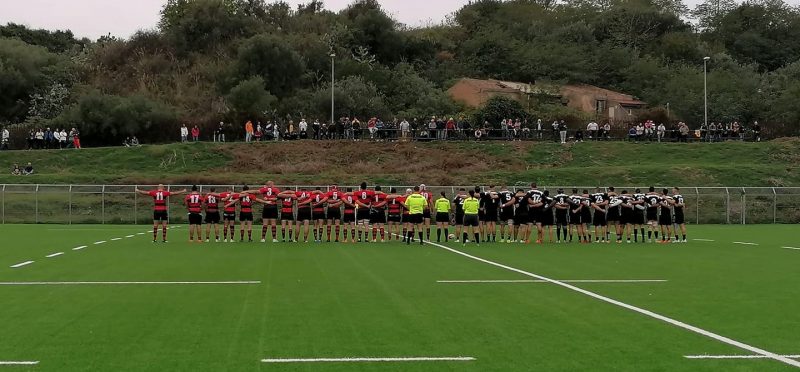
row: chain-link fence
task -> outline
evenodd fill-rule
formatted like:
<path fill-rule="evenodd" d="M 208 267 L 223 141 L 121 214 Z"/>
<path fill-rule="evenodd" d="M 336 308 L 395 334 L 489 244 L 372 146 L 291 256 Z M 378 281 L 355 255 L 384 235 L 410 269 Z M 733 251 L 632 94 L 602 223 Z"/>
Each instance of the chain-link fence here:
<path fill-rule="evenodd" d="M 79 224 L 93 223 L 100 224 L 146 224 L 152 221 L 152 198 L 135 193 L 135 189 L 154 189 L 155 185 L 62 185 L 2 184 L 0 192 L 0 213 L 3 224 L 22 223 Z M 743 224 L 800 223 L 800 187 L 680 187 L 686 203 L 686 222 L 697 224 Z M 187 218 L 182 196 L 170 198 L 168 206 L 174 212 L 170 214 L 171 221 L 185 223 Z M 475 186 L 427 186 L 436 199 L 442 191 L 450 199 L 462 188 L 469 190 Z M 213 188 L 219 192 L 232 189 L 241 191 L 241 186 L 225 185 L 204 185 L 199 187 L 202 193 L 209 192 Z M 328 190 L 328 186 L 292 185 L 293 186 L 277 186 L 282 189 Z M 541 190 L 551 190 L 551 196 L 561 187 L 569 194 L 574 187 L 540 186 Z M 383 192 L 389 192 L 393 187 L 399 194 L 413 186 L 383 186 Z M 168 185 L 167 190 L 191 189 L 191 185 Z M 632 194 L 638 187 L 616 187 L 617 193 L 626 190 Z M 595 191 L 594 187 L 577 187 L 579 192 L 584 190 Z M 513 191 L 528 188 L 517 185 L 509 188 Z M 639 187 L 645 192 L 648 187 Z M 340 186 L 345 191 L 348 186 Z M 356 191 L 357 186 L 349 186 Z"/>

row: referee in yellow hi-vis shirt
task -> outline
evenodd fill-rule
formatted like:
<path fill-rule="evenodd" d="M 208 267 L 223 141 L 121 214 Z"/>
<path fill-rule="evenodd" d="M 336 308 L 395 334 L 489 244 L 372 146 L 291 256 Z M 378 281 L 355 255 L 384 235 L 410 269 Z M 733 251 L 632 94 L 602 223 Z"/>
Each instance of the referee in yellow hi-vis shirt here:
<path fill-rule="evenodd" d="M 464 213 L 464 224 L 463 239 L 462 241 L 465 246 L 468 240 L 467 226 L 469 230 L 469 233 L 474 235 L 475 241 L 480 246 L 480 235 L 478 229 L 476 229 L 479 225 L 479 220 L 478 215 L 480 203 L 479 199 L 475 198 L 475 190 L 469 190 L 469 197 L 465 199 L 463 203 Z"/>
<path fill-rule="evenodd" d="M 437 232 L 437 243 L 441 242 L 441 236 L 443 230 L 445 234 L 445 242 L 449 241 L 448 235 L 449 231 L 450 213 L 451 201 L 447 199 L 444 191 L 440 192 L 441 197 L 435 201 L 436 216 Z"/>
<path fill-rule="evenodd" d="M 415 230 L 419 230 L 419 244 L 422 245 L 423 243 L 424 230 L 422 225 L 423 221 L 423 212 L 428 203 L 426 198 L 420 194 L 420 187 L 415 185 L 413 193 L 406 198 L 405 205 L 409 212 L 409 220 L 411 227 L 408 232 L 408 236 L 406 238 L 407 245 L 410 245 L 414 237 Z"/>

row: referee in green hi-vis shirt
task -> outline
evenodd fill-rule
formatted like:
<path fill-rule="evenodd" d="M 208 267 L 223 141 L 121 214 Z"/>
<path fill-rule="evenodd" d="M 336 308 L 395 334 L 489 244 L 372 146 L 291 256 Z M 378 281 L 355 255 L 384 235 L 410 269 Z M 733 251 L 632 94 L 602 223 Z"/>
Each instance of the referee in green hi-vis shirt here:
<path fill-rule="evenodd" d="M 480 203 L 479 199 L 475 198 L 475 190 L 469 190 L 469 197 L 465 199 L 463 203 L 464 213 L 464 224 L 465 229 L 463 232 L 463 245 L 466 245 L 469 236 L 466 230 L 467 226 L 469 230 L 469 233 L 474 235 L 475 241 L 480 246 L 480 235 L 476 228 L 479 226 L 479 220 L 478 215 Z"/>
<path fill-rule="evenodd" d="M 423 243 L 424 230 L 422 226 L 423 220 L 423 212 L 428 203 L 426 198 L 420 194 L 420 186 L 414 186 L 413 193 L 406 198 L 405 205 L 409 212 L 409 220 L 411 227 L 408 232 L 408 236 L 404 238 L 408 246 L 413 241 L 415 229 L 419 231 L 419 244 L 422 245 Z"/>
<path fill-rule="evenodd" d="M 437 199 L 435 203 L 436 214 L 437 234 L 437 242 L 441 242 L 441 234 L 444 229 L 445 235 L 445 242 L 449 241 L 448 233 L 449 233 L 450 212 L 451 202 L 445 195 L 446 195 L 444 191 L 440 192 L 441 198 Z"/>

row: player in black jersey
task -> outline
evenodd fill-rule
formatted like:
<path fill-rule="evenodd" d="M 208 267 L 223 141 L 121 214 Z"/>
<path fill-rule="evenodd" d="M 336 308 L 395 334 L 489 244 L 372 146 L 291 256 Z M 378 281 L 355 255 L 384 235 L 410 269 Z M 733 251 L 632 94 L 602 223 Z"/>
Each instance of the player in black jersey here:
<path fill-rule="evenodd" d="M 609 195 L 601 188 L 597 188 L 596 192 L 591 195 L 591 206 L 594 211 L 593 222 L 595 229 L 595 243 L 607 242 L 607 212 L 606 208 L 609 201 Z"/>
<path fill-rule="evenodd" d="M 572 242 L 573 238 L 573 233 L 577 233 L 579 238 L 579 242 L 583 243 L 583 239 L 584 235 L 581 216 L 582 205 L 581 201 L 581 197 L 578 193 L 578 189 L 574 188 L 568 199 L 569 203 L 568 215 L 569 221 L 569 241 Z"/>
<path fill-rule="evenodd" d="M 674 202 L 672 197 L 668 195 L 668 189 L 662 189 L 660 208 L 660 212 L 659 222 L 661 230 L 662 236 L 661 243 L 669 243 L 672 235 L 672 223 L 673 225 L 671 209 Z"/>
<path fill-rule="evenodd" d="M 633 212 L 633 223 L 632 221 L 633 228 L 634 242 L 638 241 L 637 231 L 641 232 L 641 240 L 643 244 L 645 241 L 645 219 L 646 199 L 646 195 L 642 193 L 640 189 L 636 188 L 633 196 L 633 200 L 632 204 L 634 205 Z"/>
<path fill-rule="evenodd" d="M 457 244 L 462 234 L 464 215 L 464 201 L 467 197 L 466 190 L 465 188 L 461 188 L 453 199 L 453 203 L 455 212 L 455 241 Z"/>
<path fill-rule="evenodd" d="M 592 243 L 591 232 L 589 226 L 592 222 L 592 206 L 591 208 L 592 200 L 590 193 L 585 188 L 582 192 L 581 203 L 582 203 L 581 214 L 581 221 L 583 228 L 584 234 L 583 238 L 585 243 Z"/>
<path fill-rule="evenodd" d="M 515 195 L 515 211 L 514 220 L 515 232 L 514 236 L 520 243 L 524 243 L 528 240 L 530 236 L 529 213 L 529 206 L 530 200 L 527 193 L 519 189 Z M 512 239 L 513 242 L 516 239 Z"/>
<path fill-rule="evenodd" d="M 531 189 L 528 191 L 527 196 L 529 200 L 528 213 L 528 229 L 532 230 L 533 225 L 536 224 L 537 230 L 537 238 L 536 243 L 541 245 L 543 237 L 543 232 L 541 220 L 541 214 L 543 210 L 544 203 L 542 201 L 543 192 L 537 189 L 537 183 L 531 183 Z M 528 238 L 525 243 L 530 243 Z"/>
<path fill-rule="evenodd" d="M 495 186 L 491 185 L 486 192 L 481 194 L 481 202 L 480 204 L 484 214 L 484 226 L 483 236 L 485 236 L 486 242 L 496 242 L 496 237 L 499 201 L 499 195 L 495 190 Z"/>
<path fill-rule="evenodd" d="M 548 237 L 548 243 L 553 243 L 553 230 L 552 228 L 554 224 L 553 206 L 555 202 L 554 198 L 550 197 L 549 190 L 544 190 L 542 197 L 542 202 L 543 204 L 541 212 L 541 225 L 543 230 L 543 234 Z"/>
<path fill-rule="evenodd" d="M 514 221 L 514 206 L 515 202 L 514 193 L 508 190 L 507 186 L 504 185 L 498 194 L 500 207 L 500 226 L 501 244 L 508 238 L 509 242 L 513 241 Z M 506 234 L 506 229 L 508 230 L 508 234 Z"/>
<path fill-rule="evenodd" d="M 683 196 L 682 196 L 678 187 L 674 187 L 673 190 L 674 209 L 675 239 L 676 243 L 678 240 L 678 230 L 680 229 L 682 236 L 682 242 L 685 243 L 687 242 L 686 234 L 685 215 L 684 217 L 685 202 Z"/>
<path fill-rule="evenodd" d="M 655 235 L 655 239 L 658 240 L 658 210 L 662 200 L 660 196 L 655 191 L 655 187 L 651 186 L 645 197 L 646 201 L 646 215 L 647 225 L 649 226 L 648 235 L 648 242 L 653 242 L 653 235 Z"/>
<path fill-rule="evenodd" d="M 634 213 L 635 208 L 633 203 L 634 199 L 628 192 L 627 190 L 623 190 L 621 195 L 618 197 L 621 201 L 620 207 L 621 211 L 620 225 L 622 226 L 622 235 L 625 235 L 627 238 L 627 243 L 631 243 L 631 233 L 636 234 L 636 231 L 633 231 Z"/>
<path fill-rule="evenodd" d="M 618 194 L 616 192 L 614 187 L 608 187 L 608 195 L 609 199 L 607 207 L 607 217 L 606 240 L 610 243 L 610 231 L 613 225 L 617 243 L 622 243 L 622 236 L 621 211 L 620 207 L 621 201 Z"/>
<path fill-rule="evenodd" d="M 562 229 L 563 231 L 563 241 L 566 242 L 569 222 L 568 217 L 570 206 L 569 197 L 565 194 L 563 189 L 558 189 L 554 199 L 555 218 L 557 243 L 561 243 L 562 239 Z"/>

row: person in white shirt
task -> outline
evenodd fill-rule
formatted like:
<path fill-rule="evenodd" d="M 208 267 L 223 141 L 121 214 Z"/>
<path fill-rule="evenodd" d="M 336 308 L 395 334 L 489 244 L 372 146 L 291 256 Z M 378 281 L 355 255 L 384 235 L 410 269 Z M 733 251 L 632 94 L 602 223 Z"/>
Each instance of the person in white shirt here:
<path fill-rule="evenodd" d="M 666 129 L 665 125 L 662 123 L 660 123 L 657 128 L 657 141 L 660 142 L 661 142 L 663 137 L 664 137 Z"/>
<path fill-rule="evenodd" d="M 10 133 L 7 128 L 3 128 L 2 133 L 0 137 L 0 150 L 7 150 L 9 149 L 8 145 L 10 137 Z"/>
<path fill-rule="evenodd" d="M 401 132 L 401 136 L 404 141 L 408 139 L 410 131 L 410 124 L 407 120 L 403 119 L 404 120 L 400 123 L 399 128 Z"/>
<path fill-rule="evenodd" d="M 186 125 L 184 124 L 183 123 L 180 129 L 181 142 L 187 142 L 188 140 L 189 131 Z"/>
<path fill-rule="evenodd" d="M 62 128 L 60 132 L 60 140 L 59 145 L 60 143 L 60 148 L 67 148 L 68 146 L 68 135 L 65 129 L 66 128 Z"/>
<path fill-rule="evenodd" d="M 301 139 L 306 139 L 307 137 L 307 133 L 308 125 L 305 119 L 301 119 L 300 123 L 298 125 L 299 131 L 299 135 Z"/>
<path fill-rule="evenodd" d="M 537 139 L 539 139 L 541 140 L 543 135 L 542 133 L 543 127 L 541 118 L 537 120 L 536 129 L 536 133 Z"/>
<path fill-rule="evenodd" d="M 597 123 L 593 121 L 587 125 L 587 131 L 590 139 L 597 139 L 597 133 L 599 128 Z"/>
<path fill-rule="evenodd" d="M 60 129 L 55 129 L 52 133 L 54 143 L 53 145 L 54 149 L 57 144 L 60 148 L 61 138 L 60 133 Z"/>
<path fill-rule="evenodd" d="M 610 135 L 611 127 L 609 123 L 605 123 L 605 124 L 603 127 L 603 136 L 607 139 L 611 138 L 610 137 Z"/>

